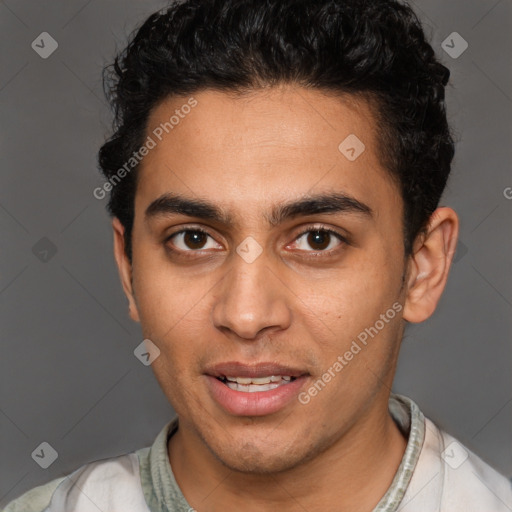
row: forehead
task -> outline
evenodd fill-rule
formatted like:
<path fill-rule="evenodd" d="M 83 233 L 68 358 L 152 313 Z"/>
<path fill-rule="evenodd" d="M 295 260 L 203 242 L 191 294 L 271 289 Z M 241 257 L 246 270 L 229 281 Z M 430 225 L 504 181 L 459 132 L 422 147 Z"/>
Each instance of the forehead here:
<path fill-rule="evenodd" d="M 327 95 L 319 91 L 289 86 L 282 86 L 238 94 L 207 90 L 185 97 L 175 97 L 164 100 L 153 110 L 148 120 L 146 133 L 155 143 L 140 165 L 136 202 L 142 208 L 164 193 L 175 192 L 197 198 L 212 199 L 235 212 L 241 208 L 249 215 L 266 205 L 314 193 L 337 191 L 349 194 L 377 209 L 391 204 L 400 206 L 399 193 L 387 170 L 381 164 L 378 153 L 378 125 L 370 104 L 365 100 L 349 95 Z"/>

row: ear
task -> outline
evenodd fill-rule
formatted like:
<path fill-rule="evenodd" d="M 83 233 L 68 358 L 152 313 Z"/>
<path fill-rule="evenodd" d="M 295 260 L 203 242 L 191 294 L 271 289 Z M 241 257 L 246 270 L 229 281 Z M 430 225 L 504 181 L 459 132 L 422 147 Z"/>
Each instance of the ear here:
<path fill-rule="evenodd" d="M 125 230 L 118 218 L 114 217 L 112 222 L 114 237 L 114 253 L 123 289 L 129 303 L 129 313 L 132 320 L 139 322 L 140 320 L 134 296 L 132 282 L 132 266 L 125 252 Z"/>
<path fill-rule="evenodd" d="M 445 287 L 453 257 L 456 250 L 459 228 L 459 218 L 452 208 L 442 207 L 433 212 L 425 233 L 418 236 L 414 244 L 413 253 L 409 260 L 408 279 L 408 286 L 404 308 L 403 318 L 408 321 L 414 323 L 422 322 L 431 316 L 435 310 Z"/>

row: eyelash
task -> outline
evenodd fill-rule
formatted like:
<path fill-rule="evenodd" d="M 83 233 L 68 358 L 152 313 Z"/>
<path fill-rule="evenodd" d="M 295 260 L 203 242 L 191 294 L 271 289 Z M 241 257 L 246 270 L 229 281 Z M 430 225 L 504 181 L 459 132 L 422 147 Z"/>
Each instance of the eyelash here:
<path fill-rule="evenodd" d="M 200 253 L 202 249 L 184 251 L 180 249 L 174 249 L 168 245 L 169 241 L 174 237 L 180 234 L 187 233 L 201 233 L 212 238 L 213 238 L 209 232 L 199 227 L 194 227 L 192 228 L 187 228 L 173 233 L 164 239 L 164 245 L 168 251 L 179 255 L 183 257 L 193 258 L 194 256 L 186 254 L 189 253 Z M 348 240 L 338 232 L 325 226 L 308 226 L 295 235 L 294 242 L 300 238 L 305 234 L 318 231 L 332 235 L 343 245 L 349 245 Z M 323 255 L 327 256 L 337 251 L 339 246 L 331 250 L 309 251 L 301 251 L 303 252 L 310 253 L 311 257 L 316 257 L 319 255 Z"/>

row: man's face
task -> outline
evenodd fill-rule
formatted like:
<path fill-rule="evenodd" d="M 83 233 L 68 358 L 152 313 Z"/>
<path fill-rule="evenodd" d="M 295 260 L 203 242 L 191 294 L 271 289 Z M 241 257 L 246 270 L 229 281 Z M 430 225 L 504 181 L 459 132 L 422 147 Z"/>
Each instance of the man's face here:
<path fill-rule="evenodd" d="M 133 235 L 133 289 L 136 305 L 135 318 L 141 321 L 144 337 L 150 339 L 161 351 L 152 366 L 161 387 L 178 414 L 183 435 L 204 448 L 229 467 L 244 471 L 278 471 L 297 466 L 348 435 L 354 438 L 379 426 L 391 384 L 403 325 L 401 314 L 391 315 L 392 304 L 404 302 L 403 273 L 402 203 L 398 189 L 379 160 L 376 137 L 380 130 L 367 103 L 350 98 L 335 98 L 301 88 L 282 87 L 239 97 L 209 90 L 194 95 L 197 107 L 181 110 L 188 97 L 163 101 L 151 114 L 147 132 L 157 143 L 142 162 L 136 196 Z M 193 208 L 175 208 L 177 198 L 210 204 L 222 214 L 219 218 Z M 183 116 L 159 142 L 153 132 L 179 109 Z M 153 202 L 167 194 L 174 196 L 174 205 Z M 303 201 L 337 194 L 328 202 Z M 239 380 L 270 376 L 274 382 Z M 354 160 L 360 150 L 354 135 L 366 146 Z M 285 207 L 302 202 L 301 208 Z M 353 201 L 340 201 L 342 195 Z"/>

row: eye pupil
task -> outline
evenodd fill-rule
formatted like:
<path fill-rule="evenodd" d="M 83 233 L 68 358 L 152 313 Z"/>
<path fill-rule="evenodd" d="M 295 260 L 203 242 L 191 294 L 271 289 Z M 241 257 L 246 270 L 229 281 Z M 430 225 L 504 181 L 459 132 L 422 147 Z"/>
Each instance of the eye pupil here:
<path fill-rule="evenodd" d="M 203 247 L 206 241 L 206 234 L 198 231 L 187 231 L 184 236 L 184 241 L 186 245 L 190 248 L 195 248 L 195 249 Z"/>
<path fill-rule="evenodd" d="M 311 231 L 308 236 L 308 244 L 313 247 L 313 246 L 321 246 L 319 247 L 314 247 L 316 249 L 324 249 L 329 246 L 330 238 L 330 234 L 327 232 L 318 230 L 316 231 Z"/>

